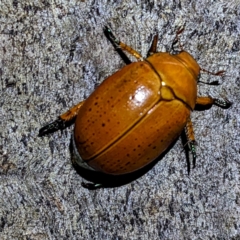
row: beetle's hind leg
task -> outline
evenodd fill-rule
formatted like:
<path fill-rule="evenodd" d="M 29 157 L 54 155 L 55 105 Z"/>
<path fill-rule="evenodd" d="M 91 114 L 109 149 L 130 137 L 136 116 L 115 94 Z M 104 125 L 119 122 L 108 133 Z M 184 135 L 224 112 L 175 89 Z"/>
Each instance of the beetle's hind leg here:
<path fill-rule="evenodd" d="M 64 129 L 69 126 L 73 123 L 76 117 L 81 106 L 83 105 L 84 101 L 81 102 L 74 106 L 66 112 L 58 117 L 56 120 L 48 124 L 40 129 L 39 132 L 38 136 L 43 136 L 47 134 L 55 132 L 55 131 Z"/>
<path fill-rule="evenodd" d="M 106 37 L 112 44 L 114 48 L 119 55 L 127 66 L 129 63 L 130 65 L 131 61 L 119 46 L 116 42 L 118 41 L 111 31 L 108 27 L 105 27 L 104 29 L 104 33 Z"/>
<path fill-rule="evenodd" d="M 103 184 L 97 183 L 88 183 L 82 182 L 82 187 L 87 188 L 89 190 L 94 190 L 104 187 Z"/>
<path fill-rule="evenodd" d="M 143 59 L 143 58 L 140 53 L 139 53 L 135 50 L 129 46 L 117 39 L 112 32 L 110 28 L 106 26 L 104 29 L 104 33 L 105 35 L 113 45 L 115 49 L 119 54 L 122 58 L 123 55 L 124 57 L 123 59 L 126 64 L 128 64 L 131 63 L 130 59 L 121 51 L 117 50 L 119 49 L 127 52 L 131 55 L 135 57 L 138 61 L 142 61 Z M 126 62 L 125 60 L 127 60 L 127 63 Z"/>
<path fill-rule="evenodd" d="M 189 118 L 185 127 L 185 134 L 187 139 L 188 153 L 189 153 L 191 152 L 191 156 L 190 154 L 188 155 L 188 159 L 187 163 L 188 173 L 190 173 L 191 163 L 192 163 L 193 168 L 195 168 L 196 162 L 196 143 L 194 135 L 193 126 L 190 118 Z M 189 160 L 191 159 L 192 161 Z"/>

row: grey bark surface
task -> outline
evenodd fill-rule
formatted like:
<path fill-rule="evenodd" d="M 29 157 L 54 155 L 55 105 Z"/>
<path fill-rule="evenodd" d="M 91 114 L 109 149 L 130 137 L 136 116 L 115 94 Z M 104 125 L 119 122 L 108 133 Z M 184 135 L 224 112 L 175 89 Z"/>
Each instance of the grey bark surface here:
<path fill-rule="evenodd" d="M 155 1 L 75 1 L 17 1 L 1 0 L 0 5 L 0 119 L 0 239 L 122 239 L 240 239 L 240 110 L 240 1 L 181 0 Z M 163 158 L 144 175 L 125 185 L 113 188 L 106 188 L 90 191 L 82 187 L 81 183 L 86 181 L 72 166 L 69 147 L 73 126 L 65 130 L 41 138 L 37 137 L 39 128 L 87 97 L 105 78 L 121 68 L 124 64 L 104 36 L 102 29 L 106 24 L 110 25 L 117 36 L 145 56 L 153 35 L 159 33 L 158 51 L 169 51 L 176 32 L 179 27 L 186 26 L 181 38 L 185 49 L 192 54 L 202 68 L 212 71 L 227 70 L 223 78 L 201 73 L 201 79 L 208 82 L 220 80 L 221 86 L 198 85 L 198 96 L 226 97 L 233 102 L 232 107 L 226 110 L 214 106 L 206 111 L 193 111 L 192 117 L 197 145 L 197 166 L 188 176 L 186 158 L 180 138 Z"/>

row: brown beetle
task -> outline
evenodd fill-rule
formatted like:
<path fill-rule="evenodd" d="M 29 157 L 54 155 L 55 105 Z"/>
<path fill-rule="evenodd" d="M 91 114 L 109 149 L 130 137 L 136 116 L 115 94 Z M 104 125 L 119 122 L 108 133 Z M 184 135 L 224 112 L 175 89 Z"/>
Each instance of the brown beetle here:
<path fill-rule="evenodd" d="M 156 52 L 158 37 L 155 36 L 146 59 L 143 59 L 139 53 L 115 38 L 110 29 L 105 27 L 105 34 L 128 65 L 106 79 L 102 83 L 85 101 L 81 102 L 63 114 L 55 121 L 40 129 L 39 136 L 64 128 L 75 119 L 75 124 L 73 144 L 78 165 L 93 170 L 115 175 L 130 173 L 142 168 L 150 163 L 166 150 L 173 141 L 185 130 L 189 149 L 192 154 L 194 166 L 196 161 L 195 142 L 190 114 L 194 109 L 196 104 L 205 106 L 214 104 L 226 108 L 230 106 L 230 102 L 208 97 L 197 97 L 197 83 L 201 68 L 191 55 L 183 50 L 179 53 L 174 55 L 169 53 Z M 122 50 L 126 51 L 135 57 L 139 61 L 132 64 Z M 181 30 L 176 35 L 177 41 Z M 223 71 L 213 74 L 221 75 Z"/>

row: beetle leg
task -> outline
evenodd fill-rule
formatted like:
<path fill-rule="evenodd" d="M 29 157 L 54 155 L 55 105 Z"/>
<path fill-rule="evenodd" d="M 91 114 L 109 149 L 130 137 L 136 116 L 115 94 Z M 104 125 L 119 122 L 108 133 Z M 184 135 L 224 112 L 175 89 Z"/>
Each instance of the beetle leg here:
<path fill-rule="evenodd" d="M 104 32 L 106 36 L 110 41 L 113 45 L 115 49 L 120 49 L 118 48 L 122 49 L 122 50 L 127 52 L 133 56 L 139 61 L 142 61 L 143 59 L 143 58 L 140 53 L 139 53 L 135 50 L 129 46 L 117 39 L 113 34 L 110 28 L 106 27 L 104 28 Z M 131 62 L 130 59 L 129 61 Z"/>
<path fill-rule="evenodd" d="M 179 47 L 181 50 L 181 51 L 185 50 L 183 48 L 183 44 L 182 46 L 179 35 L 184 31 L 184 26 L 183 28 L 179 28 L 179 29 L 176 33 L 175 39 L 174 40 L 172 44 L 172 49 L 174 49 L 173 45 L 174 46 L 178 41 Z"/>
<path fill-rule="evenodd" d="M 194 135 L 193 126 L 190 118 L 189 118 L 185 127 L 185 132 L 187 139 L 187 143 L 190 153 L 191 151 L 192 157 L 192 162 L 193 168 L 195 168 L 196 162 L 196 143 Z M 190 171 L 190 162 L 188 162 L 188 174 Z"/>
<path fill-rule="evenodd" d="M 65 113 L 61 115 L 60 114 L 60 118 L 64 121 L 70 121 L 77 116 L 77 115 L 79 111 L 79 110 L 83 104 L 85 102 L 83 101 L 79 103 L 71 108 Z"/>
<path fill-rule="evenodd" d="M 196 101 L 197 106 L 198 105 L 205 106 L 212 106 L 213 104 L 220 107 L 225 109 L 230 107 L 232 104 L 231 102 L 226 99 L 224 100 L 214 98 L 210 97 L 198 97 Z"/>
<path fill-rule="evenodd" d="M 50 133 L 55 132 L 55 131 L 64 129 L 72 124 L 76 117 L 80 108 L 84 102 L 83 100 L 82 102 L 81 102 L 74 106 L 66 112 L 58 117 L 56 120 L 48 124 L 40 129 L 39 132 L 38 136 L 42 136 L 47 134 Z"/>
<path fill-rule="evenodd" d="M 82 185 L 85 189 L 86 188 L 90 190 L 94 190 L 100 188 L 104 187 L 103 186 L 102 184 L 94 183 L 88 183 L 82 182 L 81 186 Z"/>
<path fill-rule="evenodd" d="M 215 76 L 221 76 L 226 72 L 223 70 L 219 71 L 215 73 L 213 72 L 211 72 L 205 69 L 201 68 L 200 69 L 201 71 Z M 210 85 L 219 85 L 219 84 L 218 80 L 208 83 L 203 81 L 198 80 L 199 83 L 202 83 Z"/>
<path fill-rule="evenodd" d="M 131 61 L 123 51 L 116 43 L 115 39 L 116 39 L 114 35 L 112 34 L 111 30 L 107 27 L 104 28 L 104 33 L 107 38 L 112 44 L 114 48 L 120 56 L 125 63 L 127 65 L 131 63 Z"/>
<path fill-rule="evenodd" d="M 227 71 L 223 70 L 219 71 L 215 73 L 213 72 L 208 71 L 208 70 L 201 68 L 200 69 L 200 70 L 206 73 L 216 76 L 221 76 Z"/>
<path fill-rule="evenodd" d="M 127 52 L 133 56 L 139 61 L 143 61 L 143 57 L 135 50 L 129 46 L 124 43 L 123 43 L 119 41 L 119 45 L 121 49 Z"/>
<path fill-rule="evenodd" d="M 147 54 L 147 58 L 148 57 L 156 53 L 157 51 L 157 46 L 158 38 L 158 34 L 156 34 L 153 39 L 151 46 Z"/>

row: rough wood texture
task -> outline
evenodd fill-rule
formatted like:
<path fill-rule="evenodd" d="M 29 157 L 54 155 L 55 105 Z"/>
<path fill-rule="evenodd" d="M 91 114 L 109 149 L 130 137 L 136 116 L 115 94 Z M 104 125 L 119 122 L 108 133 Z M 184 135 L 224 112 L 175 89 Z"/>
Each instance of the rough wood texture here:
<path fill-rule="evenodd" d="M 0 115 L 1 119 L 0 142 L 0 239 L 185 239 L 240 239 L 240 134 L 239 102 L 240 98 L 240 1 L 183 0 L 153 1 L 76 1 L 35 1 L 1 0 L 0 5 L 0 73 L 1 78 Z M 196 111 L 192 115 L 196 138 L 198 143 L 197 154 L 197 166 L 188 177 L 184 151 L 180 139 L 162 159 L 144 175 L 129 184 L 114 188 L 108 188 L 90 191 L 81 187 L 81 182 L 86 180 L 76 172 L 71 163 L 69 147 L 72 128 L 41 138 L 37 137 L 39 128 L 56 117 L 74 104 L 87 97 L 102 80 L 124 65 L 104 36 L 102 29 L 106 23 L 110 25 L 115 33 L 125 42 L 145 55 L 153 35 L 158 32 L 160 37 L 158 51 L 168 51 L 178 27 L 185 26 L 185 31 L 181 37 L 184 48 L 194 56 L 202 67 L 211 71 L 227 70 L 224 77 L 215 77 L 202 73 L 202 79 L 206 81 L 219 80 L 222 84 L 218 86 L 199 85 L 199 95 L 224 96 L 234 103 L 227 111 L 214 106 L 206 111 Z"/>

